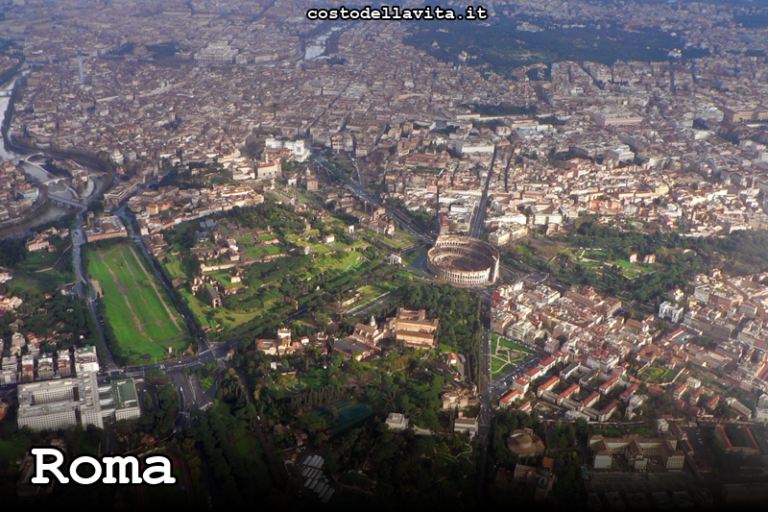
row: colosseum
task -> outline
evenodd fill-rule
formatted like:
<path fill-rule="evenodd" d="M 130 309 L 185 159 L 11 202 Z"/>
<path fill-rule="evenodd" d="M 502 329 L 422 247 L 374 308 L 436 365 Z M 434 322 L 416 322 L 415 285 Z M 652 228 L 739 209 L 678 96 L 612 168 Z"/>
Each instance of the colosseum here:
<path fill-rule="evenodd" d="M 479 286 L 494 283 L 498 277 L 499 269 L 499 254 L 496 248 L 482 241 L 470 237 L 454 236 L 440 236 L 428 253 L 427 264 L 429 270 L 439 277 L 445 278 L 450 283 L 463 286 Z"/>

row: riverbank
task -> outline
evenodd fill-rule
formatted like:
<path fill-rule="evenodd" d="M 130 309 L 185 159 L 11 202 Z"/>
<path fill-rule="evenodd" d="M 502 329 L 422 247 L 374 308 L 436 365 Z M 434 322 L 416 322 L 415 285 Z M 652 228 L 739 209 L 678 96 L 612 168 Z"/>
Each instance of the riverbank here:
<path fill-rule="evenodd" d="M 63 159 L 70 159 L 87 168 L 107 174 L 107 178 L 96 194 L 91 200 L 100 198 L 111 186 L 114 180 L 115 170 L 113 166 L 106 155 L 99 155 L 87 151 L 70 148 L 41 147 L 14 136 L 10 132 L 10 127 L 14 117 L 16 104 L 21 99 L 26 83 L 26 75 L 29 70 L 10 78 L 8 82 L 13 82 L 11 94 L 6 107 L 0 131 L 3 141 L 3 147 L 0 151 L 0 156 L 9 159 L 13 159 L 34 153 L 41 153 L 47 157 Z M 1 86 L 8 91 L 8 84 Z M 2 101 L 0 101 L 0 109 L 2 106 Z"/>
<path fill-rule="evenodd" d="M 21 97 L 26 80 L 23 73 L 11 79 L 12 87 L 11 94 L 4 110 L 2 123 L 0 126 L 0 134 L 3 140 L 3 147 L 0 156 L 7 159 L 19 158 L 19 154 L 13 155 L 7 151 L 15 151 L 10 146 L 10 141 L 8 135 L 10 127 L 15 111 L 15 105 Z M 4 90 L 8 90 L 7 84 L 3 86 Z M 21 152 L 22 155 L 27 152 Z"/>
<path fill-rule="evenodd" d="M 91 201 L 100 198 L 112 186 L 115 176 L 115 171 L 114 167 L 106 155 L 103 156 L 82 150 L 72 149 L 64 149 L 52 147 L 45 148 L 39 147 L 15 137 L 6 137 L 4 133 L 3 138 L 7 148 L 15 152 L 23 155 L 27 155 L 31 153 L 41 153 L 47 157 L 73 160 L 84 167 L 97 172 L 107 174 L 107 178 L 98 191 L 95 196 L 90 198 Z"/>

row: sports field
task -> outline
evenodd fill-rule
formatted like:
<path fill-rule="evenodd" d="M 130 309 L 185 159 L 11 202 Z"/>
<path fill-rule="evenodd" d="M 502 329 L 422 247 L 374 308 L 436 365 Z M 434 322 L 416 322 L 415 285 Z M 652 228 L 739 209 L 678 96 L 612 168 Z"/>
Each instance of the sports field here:
<path fill-rule="evenodd" d="M 97 280 L 103 292 L 103 300 L 106 308 L 105 315 L 113 329 L 116 337 L 129 359 L 129 364 L 134 365 L 163 360 L 175 356 L 186 348 L 191 338 L 182 319 L 173 307 L 161 287 L 141 262 L 131 245 L 119 244 L 112 247 L 89 249 L 88 270 L 92 278 Z M 173 347 L 175 355 L 169 355 L 168 347 Z"/>

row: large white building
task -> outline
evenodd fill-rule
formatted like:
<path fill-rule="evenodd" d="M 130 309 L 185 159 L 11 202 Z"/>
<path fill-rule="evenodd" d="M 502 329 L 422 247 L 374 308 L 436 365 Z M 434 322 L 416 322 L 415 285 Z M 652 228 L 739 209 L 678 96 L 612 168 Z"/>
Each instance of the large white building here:
<path fill-rule="evenodd" d="M 103 419 L 112 418 L 117 421 L 141 417 L 141 411 L 133 378 L 99 384 L 96 373 L 89 372 L 77 377 L 45 381 L 19 385 L 18 391 L 19 399 L 18 424 L 19 428 L 28 427 L 34 431 L 64 429 L 80 425 L 85 428 L 90 424 L 103 429 Z"/>
<path fill-rule="evenodd" d="M 18 388 L 19 406 L 17 421 L 19 428 L 28 427 L 35 431 L 69 428 L 79 425 L 85 428 L 90 424 L 103 429 L 103 419 L 110 418 L 117 420 L 137 418 L 142 415 L 133 379 L 126 379 L 99 384 L 97 376 L 99 369 L 97 353 L 94 347 L 75 349 L 75 361 L 76 377 L 20 384 Z"/>
<path fill-rule="evenodd" d="M 659 318 L 669 318 L 672 322 L 677 323 L 681 321 L 683 317 L 684 313 L 684 307 L 678 307 L 669 302 L 665 301 L 660 305 L 659 310 Z"/>
<path fill-rule="evenodd" d="M 286 141 L 278 140 L 272 137 L 268 137 L 265 142 L 265 146 L 270 149 L 285 149 L 291 151 L 295 159 L 300 162 L 304 162 L 309 156 L 309 151 L 304 140 Z"/>
<path fill-rule="evenodd" d="M 762 423 L 768 423 L 768 395 L 764 394 L 759 397 L 758 401 L 757 406 L 754 412 L 754 417 L 755 421 Z"/>
<path fill-rule="evenodd" d="M 407 428 L 409 421 L 403 414 L 399 413 L 390 413 L 386 421 L 387 426 L 390 430 L 399 432 L 403 431 Z"/>
<path fill-rule="evenodd" d="M 238 49 L 232 47 L 228 44 L 223 42 L 213 42 L 199 51 L 194 55 L 194 59 L 201 64 L 221 65 L 228 64 L 234 64 L 239 53 Z"/>
<path fill-rule="evenodd" d="M 460 153 L 465 154 L 492 154 L 495 149 L 494 145 L 484 140 L 457 140 L 453 142 L 454 149 Z"/>
<path fill-rule="evenodd" d="M 79 424 L 85 428 L 89 425 L 94 425 L 103 429 L 101 401 L 98 393 L 108 391 L 111 387 L 108 383 L 103 391 L 99 388 L 96 373 L 89 372 L 75 378 L 71 378 L 22 384 L 18 386 L 19 407 L 17 419 L 19 428 L 28 427 L 35 431 L 50 430 L 73 427 Z"/>

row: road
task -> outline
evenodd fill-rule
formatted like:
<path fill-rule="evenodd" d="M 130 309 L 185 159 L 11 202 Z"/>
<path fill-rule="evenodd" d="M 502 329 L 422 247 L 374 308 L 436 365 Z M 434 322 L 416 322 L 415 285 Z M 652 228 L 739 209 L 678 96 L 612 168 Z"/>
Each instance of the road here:
<path fill-rule="evenodd" d="M 214 397 L 207 393 L 202 389 L 199 378 L 195 375 L 188 375 L 181 371 L 167 372 L 168 378 L 177 390 L 179 398 L 179 416 L 176 424 L 181 428 L 187 428 L 193 426 L 192 412 L 199 409 L 205 410 L 214 403 Z"/>
<path fill-rule="evenodd" d="M 481 348 L 479 384 L 480 400 L 481 408 L 479 416 L 479 429 L 478 436 L 481 448 L 480 460 L 477 472 L 477 494 L 481 503 L 485 502 L 486 471 L 491 418 L 491 400 L 490 385 L 491 379 L 490 348 L 491 340 L 489 331 L 484 326 L 481 341 Z"/>
<path fill-rule="evenodd" d="M 470 237 L 479 238 L 480 233 L 484 225 L 484 222 L 487 211 L 488 190 L 493 176 L 495 162 L 498 150 L 495 146 L 486 182 L 481 199 L 471 223 L 469 234 Z"/>
<path fill-rule="evenodd" d="M 350 316 L 361 316 L 365 315 L 369 311 L 374 310 L 384 306 L 392 297 L 390 298 L 391 292 L 386 292 L 378 297 L 372 301 L 366 304 L 356 307 L 346 312 L 345 315 Z"/>
<path fill-rule="evenodd" d="M 139 377 L 143 375 L 146 370 L 155 369 L 164 370 L 167 374 L 174 371 L 180 371 L 186 369 L 194 370 L 202 367 L 209 363 L 219 361 L 227 357 L 229 350 L 235 348 L 239 340 L 235 338 L 225 343 L 214 345 L 199 353 L 195 356 L 191 358 L 175 360 L 135 367 L 128 368 L 120 370 L 121 374 L 127 377 Z"/>
<path fill-rule="evenodd" d="M 112 354 L 107 343 L 102 320 L 98 311 L 96 300 L 96 294 L 92 285 L 85 277 L 82 266 L 82 246 L 87 242 L 83 230 L 83 226 L 85 207 L 78 211 L 77 224 L 71 233 L 72 238 L 73 256 L 73 266 L 75 273 L 75 283 L 74 287 L 75 293 L 79 298 L 86 300 L 88 308 L 93 318 L 103 344 L 107 366 L 106 371 L 111 374 L 118 371 L 118 367 L 115 362 Z"/>
<path fill-rule="evenodd" d="M 380 206 L 384 207 L 387 212 L 400 223 L 404 230 L 415 236 L 424 243 L 431 245 L 436 238 L 430 233 L 425 233 L 412 223 L 408 217 L 397 209 L 385 204 L 381 197 L 376 194 L 367 191 L 363 185 L 355 182 L 345 175 L 340 177 L 346 184 L 352 188 L 357 195 Z M 332 170 L 326 160 L 322 155 L 317 155 L 316 161 L 330 171 Z M 353 161 L 358 172 L 357 164 Z"/>

